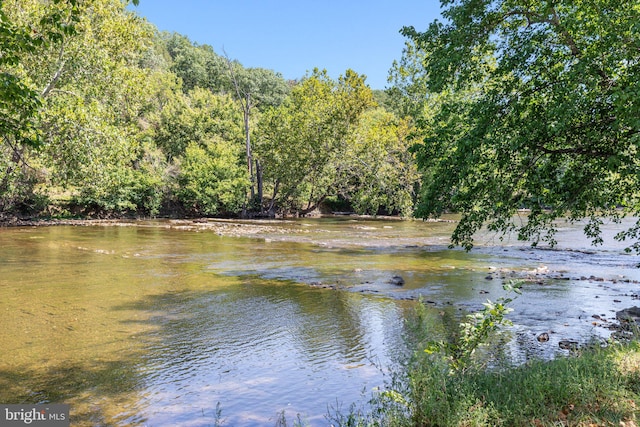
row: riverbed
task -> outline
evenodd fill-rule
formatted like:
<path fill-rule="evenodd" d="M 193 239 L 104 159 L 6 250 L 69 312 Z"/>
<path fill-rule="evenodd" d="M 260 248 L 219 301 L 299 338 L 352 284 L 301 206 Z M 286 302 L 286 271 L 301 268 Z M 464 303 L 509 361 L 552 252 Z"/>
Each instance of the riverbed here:
<path fill-rule="evenodd" d="M 275 425 L 283 416 L 290 422 L 297 418 L 312 426 L 327 425 L 327 409 L 347 411 L 351 404 L 364 405 L 371 392 L 389 379 L 389 370 L 403 347 L 403 321 L 419 298 L 432 309 L 435 322 L 446 313 L 460 316 L 504 295 L 502 283 L 511 280 L 523 281 L 522 295 L 514 301 L 506 355 L 515 362 L 567 354 L 558 344 L 568 340 L 582 343 L 609 337 L 618 310 L 640 304 L 638 257 L 624 253 L 624 245 L 610 238 L 624 225 L 605 224 L 605 245 L 593 249 L 582 235 L 579 224 L 560 225 L 557 248 L 532 248 L 521 242 L 481 233 L 472 252 L 447 248 L 455 217 L 436 222 L 338 217 L 330 218 L 265 221 L 182 220 L 67 222 L 54 225 L 0 228 L 0 403 L 70 403 L 73 426 L 107 425 L 196 426 L 205 425 L 252 426 Z M 545 332 L 550 338 L 542 343 L 536 338 Z M 444 324 L 434 324 L 434 337 Z"/>

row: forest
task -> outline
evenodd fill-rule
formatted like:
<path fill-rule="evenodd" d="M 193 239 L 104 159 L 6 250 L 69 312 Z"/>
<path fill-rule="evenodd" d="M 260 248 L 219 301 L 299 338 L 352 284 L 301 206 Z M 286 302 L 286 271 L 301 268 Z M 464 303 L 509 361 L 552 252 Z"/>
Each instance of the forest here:
<path fill-rule="evenodd" d="M 99 217 L 212 216 L 249 217 L 298 216 L 321 210 L 431 218 L 450 211 L 461 214 L 452 242 L 471 249 L 475 232 L 484 225 L 498 232 L 516 231 L 520 239 L 552 243 L 557 218 L 587 219 L 584 232 L 598 244 L 602 220 L 640 214 L 638 146 L 640 142 L 640 4 L 619 0 L 549 1 L 442 1 L 442 22 L 432 22 L 424 33 L 409 27 L 399 29 L 406 38 L 405 48 L 389 72 L 389 89 L 372 91 L 364 76 L 349 68 L 336 80 L 319 68 L 294 81 L 287 81 L 275 70 L 243 67 L 240 61 L 176 33 L 161 32 L 121 0 L 3 0 L 0 11 L 0 133 L 0 217 Z M 639 225 L 621 232 L 618 238 L 638 240 Z M 521 209 L 530 212 L 523 223 L 513 217 Z"/>
<path fill-rule="evenodd" d="M 87 2 L 4 1 L 2 23 L 5 36 L 2 61 L 4 85 L 13 91 L 2 95 L 3 125 L 0 206 L 2 214 L 115 216 L 124 215 L 234 216 L 297 215 L 309 213 L 326 201 L 362 213 L 390 212 L 411 215 L 419 176 L 412 155 L 408 150 L 413 138 L 411 120 L 399 116 L 375 100 L 385 94 L 376 94 L 365 84 L 365 76 L 348 69 L 336 82 L 321 70 L 314 70 L 299 81 L 286 81 L 278 72 L 260 68 L 244 68 L 241 63 L 176 33 L 163 33 L 131 11 L 119 0 L 102 0 Z"/>

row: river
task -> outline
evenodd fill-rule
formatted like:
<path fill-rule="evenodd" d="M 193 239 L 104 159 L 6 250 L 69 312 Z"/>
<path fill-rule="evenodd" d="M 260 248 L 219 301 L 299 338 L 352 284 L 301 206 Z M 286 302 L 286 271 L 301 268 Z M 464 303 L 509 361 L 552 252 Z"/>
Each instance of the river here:
<path fill-rule="evenodd" d="M 348 412 L 350 404 L 364 405 L 371 392 L 389 379 L 389 370 L 403 345 L 403 322 L 418 297 L 432 308 L 435 320 L 445 311 L 459 314 L 480 308 L 483 301 L 503 296 L 502 281 L 524 278 L 523 294 L 514 300 L 508 354 L 515 362 L 567 353 L 557 346 L 561 340 L 585 341 L 608 338 L 615 311 L 638 304 L 640 272 L 637 257 L 623 253 L 624 246 L 610 238 L 621 225 L 605 224 L 605 245 L 593 249 L 582 236 L 579 225 L 560 225 L 557 248 L 531 249 L 523 243 L 483 234 L 472 252 L 446 248 L 454 223 L 360 219 L 346 217 L 276 221 L 153 221 L 5 228 L 0 230 L 0 403 L 70 403 L 73 425 L 205 426 L 220 423 L 226 426 L 274 426 L 283 416 L 290 422 L 296 418 L 313 427 L 327 425 L 327 410 Z M 547 331 L 550 341 L 537 342 L 537 335 Z M 404 279 L 403 287 L 392 283 L 397 274 Z"/>

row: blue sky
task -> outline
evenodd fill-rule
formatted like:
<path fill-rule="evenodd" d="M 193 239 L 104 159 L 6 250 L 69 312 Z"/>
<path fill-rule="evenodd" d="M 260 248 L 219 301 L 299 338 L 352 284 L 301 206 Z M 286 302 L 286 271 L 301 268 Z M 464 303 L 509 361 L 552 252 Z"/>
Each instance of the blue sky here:
<path fill-rule="evenodd" d="M 300 78 L 314 68 L 326 69 L 334 79 L 349 68 L 367 76 L 367 83 L 374 89 L 385 89 L 387 76 L 393 61 L 400 58 L 405 40 L 398 32 L 402 27 L 412 25 L 419 30 L 426 29 L 429 23 L 439 17 L 439 0 L 399 0 L 389 1 L 333 0 L 299 1 L 285 0 L 140 0 L 139 6 L 130 8 L 162 30 L 184 34 L 197 43 L 211 45 L 218 54 L 226 53 L 247 67 L 261 67 L 275 70 L 288 79 Z"/>

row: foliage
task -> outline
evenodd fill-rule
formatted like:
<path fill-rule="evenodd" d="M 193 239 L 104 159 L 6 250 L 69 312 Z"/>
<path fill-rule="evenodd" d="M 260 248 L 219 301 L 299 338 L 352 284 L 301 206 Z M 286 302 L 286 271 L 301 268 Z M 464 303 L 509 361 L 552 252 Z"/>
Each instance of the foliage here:
<path fill-rule="evenodd" d="M 501 326 L 512 324 L 504 316 L 513 310 L 506 306 L 514 300 L 507 297 L 501 297 L 494 303 L 490 301 L 483 303 L 484 308 L 480 311 L 467 315 L 467 321 L 460 323 L 459 333 L 451 341 L 431 341 L 425 350 L 426 353 L 443 357 L 450 368 L 450 372 L 454 373 L 458 372 L 463 373 L 473 366 L 474 361 L 473 357 L 478 347 L 487 342 L 489 336 Z M 520 293 L 518 284 L 508 283 L 503 286 L 506 291 Z"/>
<path fill-rule="evenodd" d="M 389 72 L 389 80 L 394 84 L 386 90 L 391 110 L 401 117 L 411 117 L 418 122 L 424 113 L 426 101 L 429 99 L 429 92 L 426 85 L 426 79 L 424 66 L 425 56 L 424 52 L 417 43 L 410 39 L 405 42 L 405 46 L 402 57 L 399 61 L 394 61 Z"/>
<path fill-rule="evenodd" d="M 635 425 L 640 401 L 640 346 L 637 341 L 601 346 L 586 347 L 566 357 L 558 357 L 551 361 L 531 360 L 522 365 L 498 364 L 490 368 L 478 366 L 474 369 L 452 369 L 451 357 L 436 357 L 423 351 L 423 339 L 437 327 L 436 317 L 442 322 L 441 314 L 419 303 L 409 324 L 412 341 L 408 344 L 420 349 L 409 355 L 405 364 L 391 376 L 392 382 L 373 395 L 368 410 L 353 407 L 345 414 L 337 411 L 329 416 L 336 426 L 396 426 L 400 427 L 423 426 L 453 427 L 470 426 L 541 426 L 564 425 L 586 426 L 595 425 Z M 483 329 L 482 322 L 474 322 L 476 333 Z"/>
<path fill-rule="evenodd" d="M 263 109 L 276 107 L 281 104 L 289 89 L 281 75 L 270 70 L 258 68 L 245 69 L 236 61 L 232 61 L 226 56 L 229 80 L 232 84 L 237 101 L 242 110 L 247 170 L 250 182 L 248 201 L 253 209 L 257 203 L 262 214 L 263 208 L 263 186 L 262 171 L 259 160 L 254 160 L 252 138 L 252 126 L 255 121 L 255 112 Z"/>
<path fill-rule="evenodd" d="M 189 143 L 194 142 L 199 143 L 215 136 L 227 141 L 233 141 L 240 144 L 242 140 L 242 116 L 228 95 L 216 95 L 205 89 L 197 87 L 186 95 L 176 94 L 169 98 L 161 110 L 159 120 L 153 132 L 153 137 L 157 145 L 166 153 L 169 160 L 182 155 Z"/>
<path fill-rule="evenodd" d="M 173 93 L 164 105 L 150 135 L 157 145 L 166 155 L 166 161 L 173 165 L 176 186 L 171 192 L 188 212 L 204 215 L 233 214 L 242 209 L 247 183 L 246 172 L 239 166 L 242 162 L 241 142 L 242 138 L 242 115 L 229 95 L 215 94 L 208 90 L 197 87 L 185 95 L 181 93 Z"/>
<path fill-rule="evenodd" d="M 415 192 L 419 177 L 413 156 L 409 151 L 412 140 L 411 135 L 412 129 L 407 119 L 399 119 L 394 115 L 379 108 L 364 112 L 348 146 L 335 164 L 336 176 L 335 185 L 340 196 L 351 203 L 355 213 L 376 215 L 383 208 L 390 212 L 397 212 L 406 217 L 411 216 L 414 204 Z"/>
<path fill-rule="evenodd" d="M 38 171 L 34 169 L 25 163 L 21 163 L 19 157 L 8 144 L 0 145 L 0 177 L 2 177 L 0 183 L 0 218 L 7 215 L 17 215 L 26 214 L 31 215 L 38 214 L 44 209 L 46 202 L 46 197 L 35 189 L 38 179 Z M 24 155 L 24 151 L 19 155 Z"/>
<path fill-rule="evenodd" d="M 326 72 L 315 70 L 313 74 L 294 87 L 290 95 L 282 105 L 266 112 L 260 123 L 260 137 L 256 147 L 256 152 L 264 167 L 264 179 L 271 184 L 273 191 L 272 197 L 278 206 L 298 211 L 311 209 L 332 192 L 335 181 L 335 164 L 343 156 L 353 137 L 353 131 L 364 111 L 373 105 L 372 91 L 364 84 L 364 78 L 349 69 L 337 82 L 329 78 Z"/>
<path fill-rule="evenodd" d="M 233 84 L 230 92 L 242 99 L 250 98 L 251 108 L 255 107 L 261 111 L 279 106 L 289 94 L 291 89 L 280 73 L 264 68 L 244 68 L 241 64 L 236 61 L 231 61 L 231 69 L 227 74 L 232 73 L 226 79 L 233 80 L 238 84 L 237 91 Z"/>
<path fill-rule="evenodd" d="M 73 30 L 34 51 L 22 52 L 19 65 L 12 70 L 39 91 L 40 105 L 37 131 L 41 136 L 41 146 L 38 152 L 25 152 L 30 158 L 23 161 L 39 165 L 41 183 L 54 187 L 70 188 L 79 203 L 87 205 L 91 210 L 123 212 L 127 211 L 154 213 L 158 211 L 157 185 L 159 176 L 145 173 L 151 170 L 144 164 L 145 152 L 140 146 L 138 120 L 148 102 L 146 94 L 148 72 L 139 67 L 140 59 L 150 46 L 152 32 L 149 26 L 133 14 L 125 10 L 125 4 L 115 0 L 97 0 L 90 3 L 73 3 Z M 37 33 L 47 31 L 50 22 L 37 18 L 51 13 L 50 5 L 35 1 L 4 2 L 5 9 L 15 24 L 29 26 Z"/>
<path fill-rule="evenodd" d="M 2 138 L 0 149 L 2 156 L 0 163 L 0 214 L 23 209 L 27 205 L 36 197 L 34 190 L 37 173 L 27 164 L 26 157 L 30 150 L 41 143 L 41 135 L 39 127 L 40 110 L 42 106 L 41 90 L 21 72 L 22 62 L 25 56 L 32 55 L 74 34 L 78 11 L 76 0 L 54 0 L 46 10 L 35 18 L 33 24 L 14 19 L 9 12 L 16 6 L 0 3 L 0 132 Z"/>
<path fill-rule="evenodd" d="M 638 354 L 637 343 L 630 346 L 588 350 L 577 357 L 560 358 L 549 362 L 536 361 L 517 367 L 511 367 L 498 371 L 482 371 L 458 375 L 447 375 L 429 365 L 416 366 L 411 374 L 411 406 L 410 415 L 403 425 L 449 426 L 541 425 L 620 425 L 624 422 L 634 421 L 640 399 L 637 370 L 624 368 L 613 360 Z"/>
<path fill-rule="evenodd" d="M 74 196 L 72 201 L 74 205 L 79 206 L 84 213 L 92 215 L 125 214 L 130 213 L 155 216 L 159 213 L 165 194 L 166 179 L 165 174 L 166 164 L 158 152 L 151 147 L 144 146 L 140 156 L 129 156 L 122 152 L 122 157 L 112 159 L 101 168 L 92 170 L 84 169 L 87 174 L 83 185 Z"/>
<path fill-rule="evenodd" d="M 40 92 L 18 70 L 25 55 L 30 55 L 61 41 L 66 37 L 74 34 L 78 16 L 78 9 L 76 0 L 55 0 L 46 11 L 38 16 L 38 26 L 31 25 L 13 19 L 6 11 L 13 6 L 0 4 L 0 72 L 0 85 L 2 89 L 0 93 L 0 132 L 3 136 L 4 142 L 15 148 L 22 145 L 36 145 L 38 141 L 36 128 L 38 111 L 41 105 Z"/>
<path fill-rule="evenodd" d="M 427 179 L 418 214 L 425 217 L 437 216 L 448 210 L 460 211 L 462 217 L 452 237 L 453 243 L 472 248 L 474 232 L 487 222 L 490 230 L 502 232 L 517 231 L 519 238 L 554 243 L 554 220 L 567 216 L 572 221 L 589 218 L 584 232 L 596 243 L 600 242 L 601 217 L 617 219 L 624 214 L 640 214 L 637 147 L 640 136 L 640 107 L 637 81 L 640 77 L 640 6 L 619 0 L 557 1 L 494 0 L 481 2 L 470 0 L 443 1 L 445 22 L 434 22 L 422 33 L 410 27 L 403 30 L 413 48 L 405 50 L 405 62 L 415 67 L 415 87 L 425 87 L 424 99 L 439 99 L 421 125 L 426 134 L 424 142 L 416 148 L 419 163 Z M 529 209 L 529 214 L 519 223 L 512 218 L 518 209 Z M 618 237 L 639 237 L 631 229 Z"/>
<path fill-rule="evenodd" d="M 180 165 L 181 171 L 178 177 L 178 184 L 177 197 L 194 212 L 204 215 L 228 214 L 238 212 L 244 203 L 248 181 L 244 169 L 240 164 L 239 146 L 220 139 L 211 139 L 199 144 L 194 142 L 190 143 L 186 149 Z"/>
<path fill-rule="evenodd" d="M 88 3 L 74 0 L 4 0 L 0 8 L 0 74 L 3 89 L 0 93 L 2 160 L 0 164 L 0 211 L 13 215 L 22 210 L 39 211 L 47 198 L 75 203 L 74 212 L 100 216 L 129 214 L 146 215 L 175 212 L 191 214 L 233 214 L 242 209 L 264 209 L 262 183 L 270 191 L 272 207 L 301 212 L 312 209 L 327 196 L 346 198 L 358 211 L 376 213 L 379 209 L 409 214 L 415 195 L 416 171 L 412 154 L 407 151 L 412 126 L 388 113 L 368 109 L 374 106 L 372 91 L 364 84 L 364 77 L 350 70 L 336 82 L 319 70 L 297 85 L 292 94 L 292 85 L 277 72 L 261 68 L 244 68 L 240 62 L 219 56 L 210 46 L 196 44 L 180 34 L 163 33 L 128 9 L 126 0 L 94 0 Z M 240 187 L 245 189 L 244 202 L 238 197 Z M 252 155 L 256 144 L 259 156 Z"/>
<path fill-rule="evenodd" d="M 210 89 L 215 92 L 227 92 L 232 89 L 227 75 L 225 60 L 214 52 L 213 48 L 208 45 L 199 45 L 191 42 L 186 36 L 175 33 L 162 33 L 159 40 L 165 47 L 167 53 L 170 58 L 170 70 L 182 80 L 182 88 L 186 94 L 197 87 Z"/>

